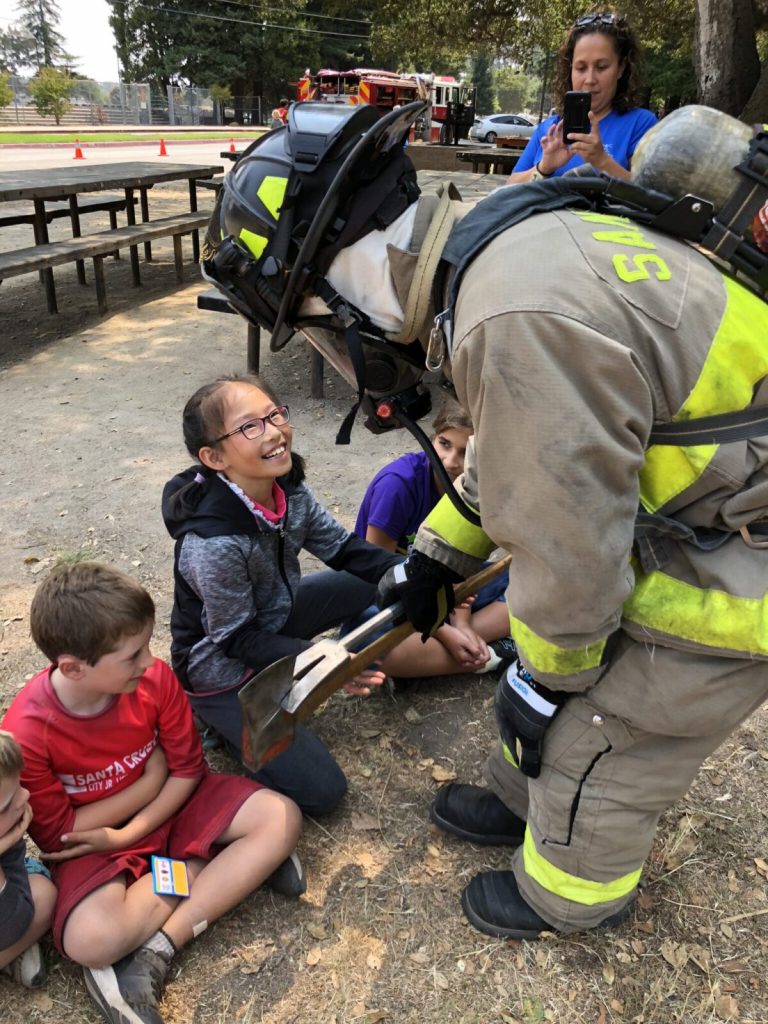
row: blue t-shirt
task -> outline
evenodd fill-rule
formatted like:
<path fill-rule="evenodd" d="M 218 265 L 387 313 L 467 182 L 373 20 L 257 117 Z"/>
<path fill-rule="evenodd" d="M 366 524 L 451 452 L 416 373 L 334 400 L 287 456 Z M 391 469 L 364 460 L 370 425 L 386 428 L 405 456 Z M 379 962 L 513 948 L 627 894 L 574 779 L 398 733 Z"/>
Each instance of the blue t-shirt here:
<path fill-rule="evenodd" d="M 628 170 L 630 165 L 631 158 L 640 139 L 657 121 L 656 116 L 649 110 L 642 108 L 635 108 L 623 114 L 612 111 L 599 121 L 599 130 L 604 149 L 611 158 Z M 523 171 L 533 168 L 542 159 L 543 151 L 540 140 L 546 133 L 551 125 L 561 119 L 556 115 L 544 120 L 535 130 L 514 168 L 514 172 Z M 558 176 L 585 163 L 581 157 L 574 155 L 566 164 L 555 171 L 553 176 Z"/>
<path fill-rule="evenodd" d="M 359 510 L 354 532 L 358 536 L 365 539 L 367 525 L 372 525 L 382 530 L 397 542 L 397 550 L 406 553 L 420 525 L 439 500 L 439 494 L 427 455 L 423 451 L 402 456 L 380 470 L 369 484 Z"/>

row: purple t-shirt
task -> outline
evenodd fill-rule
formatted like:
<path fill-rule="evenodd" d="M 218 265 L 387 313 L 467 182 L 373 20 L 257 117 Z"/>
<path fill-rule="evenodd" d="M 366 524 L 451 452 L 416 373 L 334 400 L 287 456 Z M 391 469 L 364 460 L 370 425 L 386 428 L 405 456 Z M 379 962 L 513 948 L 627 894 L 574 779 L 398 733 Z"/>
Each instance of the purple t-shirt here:
<path fill-rule="evenodd" d="M 368 524 L 377 527 L 397 541 L 397 550 L 406 553 L 420 525 L 439 500 L 440 495 L 435 483 L 432 469 L 425 452 L 405 454 L 379 471 L 368 486 L 359 511 L 354 532 L 364 540 Z"/>

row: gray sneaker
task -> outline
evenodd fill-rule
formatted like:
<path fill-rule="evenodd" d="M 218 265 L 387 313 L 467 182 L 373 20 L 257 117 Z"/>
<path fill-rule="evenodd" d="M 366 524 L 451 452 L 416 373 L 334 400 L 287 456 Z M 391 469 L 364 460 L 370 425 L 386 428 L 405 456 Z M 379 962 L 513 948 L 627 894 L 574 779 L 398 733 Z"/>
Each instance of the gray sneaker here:
<path fill-rule="evenodd" d="M 142 946 L 113 965 L 103 968 L 83 968 L 85 983 L 90 996 L 108 1024 L 163 1024 L 163 1020 L 157 1009 L 167 978 L 169 962 L 157 952 Z"/>
<path fill-rule="evenodd" d="M 27 988 L 33 989 L 38 988 L 45 983 L 47 976 L 45 964 L 39 944 L 35 942 L 2 970 L 2 972 L 12 977 L 15 982 Z"/>

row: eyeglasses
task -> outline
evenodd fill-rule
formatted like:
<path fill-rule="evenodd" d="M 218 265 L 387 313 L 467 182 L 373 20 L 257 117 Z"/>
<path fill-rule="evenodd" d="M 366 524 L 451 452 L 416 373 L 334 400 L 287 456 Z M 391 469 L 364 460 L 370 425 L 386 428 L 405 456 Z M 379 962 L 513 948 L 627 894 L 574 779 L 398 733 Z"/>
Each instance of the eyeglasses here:
<path fill-rule="evenodd" d="M 281 426 L 290 422 L 289 407 L 284 405 L 276 408 L 264 417 L 255 417 L 231 431 L 214 440 L 210 445 L 214 445 L 240 432 L 247 440 L 255 440 L 264 434 L 267 421 L 276 426 Z"/>
<path fill-rule="evenodd" d="M 611 12 L 605 12 L 603 13 L 589 13 L 582 16 L 577 19 L 574 26 L 576 29 L 596 25 L 613 26 L 618 24 L 623 19 Z"/>

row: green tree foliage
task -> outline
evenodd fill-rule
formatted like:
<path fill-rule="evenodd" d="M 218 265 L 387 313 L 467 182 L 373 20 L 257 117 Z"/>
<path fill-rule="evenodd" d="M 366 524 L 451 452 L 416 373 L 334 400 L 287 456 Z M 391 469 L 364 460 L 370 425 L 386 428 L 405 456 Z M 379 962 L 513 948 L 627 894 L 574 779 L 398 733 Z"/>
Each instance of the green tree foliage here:
<path fill-rule="evenodd" d="M 472 56 L 470 61 L 471 77 L 472 84 L 476 89 L 476 111 L 483 113 L 492 113 L 496 109 L 492 65 L 487 53 L 482 51 Z"/>
<path fill-rule="evenodd" d="M 6 107 L 12 103 L 14 94 L 10 82 L 10 74 L 7 72 L 0 72 L 0 108 Z"/>
<path fill-rule="evenodd" d="M 306 68 L 370 66 L 401 70 L 456 74 L 467 66 L 467 55 L 485 52 L 492 61 L 514 62 L 533 75 L 541 55 L 555 54 L 573 20 L 590 5 L 584 0 L 432 0 L 426 5 L 393 0 L 284 0 L 280 6 L 273 0 L 165 0 L 156 7 L 143 0 L 109 0 L 120 59 L 128 81 L 150 81 L 160 86 L 187 81 L 202 86 L 227 82 L 235 96 L 261 94 L 271 102 L 283 94 L 294 95 L 292 85 Z M 651 5 L 645 0 L 619 0 L 619 6 L 629 19 L 646 49 L 649 91 L 646 101 L 663 110 L 703 95 L 701 82 L 695 84 L 696 12 L 706 0 L 669 0 Z M 760 55 L 767 92 L 768 0 L 737 0 L 741 6 L 752 4 L 754 29 L 748 48 Z M 54 0 L 21 0 L 26 5 L 52 4 Z M 734 53 L 724 51 L 722 61 L 735 63 Z M 740 94 L 745 85 L 740 74 Z M 750 59 L 750 68 L 761 66 Z"/>
<path fill-rule="evenodd" d="M 321 67 L 342 70 L 358 67 L 372 67 L 374 63 L 370 40 L 371 24 L 377 16 L 378 5 L 371 0 L 363 0 L 359 3 L 343 0 L 308 0 L 305 10 L 306 22 L 313 28 L 325 34 L 317 37 L 318 57 L 318 67 L 312 66 L 311 70 L 317 70 Z"/>
<path fill-rule="evenodd" d="M 494 69 L 494 81 L 498 107 L 501 111 L 514 113 L 528 109 L 532 110 L 538 107 L 540 83 L 538 78 L 529 76 L 517 66 L 503 65 Z"/>
<path fill-rule="evenodd" d="M 236 101 L 243 97 L 262 96 L 272 103 L 284 95 L 295 96 L 295 84 L 306 68 L 316 70 L 321 66 L 358 65 L 371 60 L 367 47 L 368 25 L 350 20 L 333 21 L 320 0 L 282 0 L 280 6 L 272 0 L 245 0 L 224 5 L 210 0 L 164 0 L 161 9 L 151 10 L 137 0 L 108 0 L 112 9 L 110 21 L 116 36 L 118 55 L 127 81 L 148 81 L 159 87 L 187 82 L 202 86 L 226 83 Z M 364 19 L 364 10 L 350 6 L 350 11 L 342 10 L 340 17 Z M 324 18 L 311 17 L 323 8 Z"/>
<path fill-rule="evenodd" d="M 38 113 L 42 116 L 52 115 L 59 126 L 61 118 L 70 106 L 68 98 L 76 82 L 65 72 L 57 69 L 43 67 L 29 85 L 29 90 Z"/>
<path fill-rule="evenodd" d="M 60 19 L 60 10 L 55 0 L 17 0 L 20 27 L 27 32 L 34 42 L 34 64 L 37 68 L 52 67 L 57 63 L 71 62 L 72 58 L 63 48 L 64 39 L 56 27 Z"/>
<path fill-rule="evenodd" d="M 0 70 L 19 75 L 22 69 L 34 67 L 35 63 L 36 45 L 34 39 L 26 30 L 15 25 L 11 25 L 7 30 L 0 28 Z"/>

